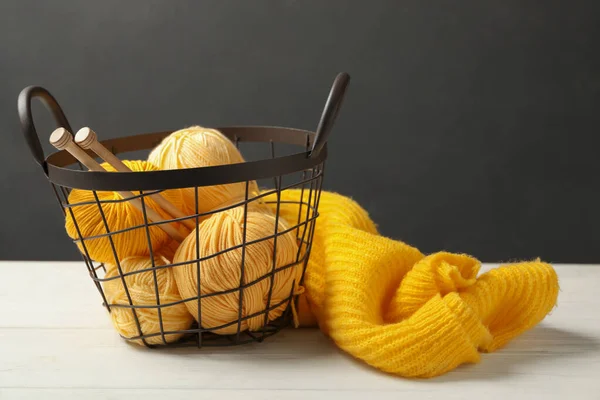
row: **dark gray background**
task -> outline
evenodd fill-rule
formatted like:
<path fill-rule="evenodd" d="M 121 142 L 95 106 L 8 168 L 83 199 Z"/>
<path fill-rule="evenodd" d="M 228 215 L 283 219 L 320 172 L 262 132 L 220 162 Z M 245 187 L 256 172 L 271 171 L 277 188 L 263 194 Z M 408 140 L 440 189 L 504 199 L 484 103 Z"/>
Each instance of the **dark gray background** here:
<path fill-rule="evenodd" d="M 485 262 L 540 257 L 553 262 L 598 262 L 600 203 L 598 150 L 600 75 L 600 4 L 596 1 L 334 1 L 43 1 L 5 0 L 0 3 L 0 126 L 4 143 L 0 146 L 2 203 L 0 259 L 80 259 L 64 232 L 61 213 L 41 170 L 34 163 L 22 138 L 16 112 L 16 99 L 21 88 L 33 84 L 45 86 L 59 99 L 75 129 L 89 124 L 106 138 L 143 132 L 176 129 L 192 124 L 208 125 L 265 124 L 314 129 L 332 79 L 339 70 L 352 74 L 351 87 L 330 143 L 326 188 L 354 197 L 370 212 L 384 234 L 406 241 L 428 252 L 442 249 L 473 254 Z M 52 127 L 42 107 L 35 108 L 45 144 Z"/>

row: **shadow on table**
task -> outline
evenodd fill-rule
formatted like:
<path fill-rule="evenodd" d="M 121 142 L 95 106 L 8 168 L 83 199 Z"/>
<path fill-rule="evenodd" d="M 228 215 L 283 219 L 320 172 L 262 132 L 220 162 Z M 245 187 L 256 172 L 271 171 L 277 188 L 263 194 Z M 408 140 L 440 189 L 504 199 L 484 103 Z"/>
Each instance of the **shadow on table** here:
<path fill-rule="evenodd" d="M 550 327 L 542 324 L 516 338 L 505 347 L 493 353 L 483 353 L 479 364 L 465 364 L 444 375 L 422 381 L 436 383 L 485 380 L 485 381 L 504 380 L 519 375 L 534 375 L 538 367 L 542 368 L 546 364 L 560 363 L 568 371 L 569 361 L 578 358 L 597 357 L 600 350 L 600 341 L 576 332 Z M 247 362 L 252 365 L 263 363 L 273 364 L 296 362 L 296 367 L 304 362 L 312 363 L 317 359 L 335 359 L 342 356 L 355 366 L 369 372 L 402 380 L 402 378 L 382 372 L 338 349 L 333 342 L 317 329 L 294 329 L 288 328 L 269 338 L 262 343 L 252 343 L 238 346 L 216 347 L 202 347 L 165 348 L 149 351 L 156 351 L 157 356 L 189 358 L 201 358 L 229 362 L 234 361 L 239 364 Z M 134 351 L 145 352 L 149 349 L 132 345 Z"/>
<path fill-rule="evenodd" d="M 262 343 L 251 343 L 239 345 L 216 347 L 206 346 L 199 349 L 195 346 L 168 348 L 159 348 L 150 350 L 169 357 L 180 357 L 184 358 L 197 357 L 221 359 L 231 359 L 241 363 L 247 358 L 255 363 L 264 360 L 273 364 L 279 359 L 287 363 L 291 360 L 313 359 L 323 357 L 329 357 L 334 354 L 339 354 L 337 347 L 322 332 L 317 329 L 302 328 L 298 329 L 288 328 L 268 338 Z M 136 351 L 147 352 L 149 349 L 135 345 L 131 345 L 132 350 Z"/>
<path fill-rule="evenodd" d="M 534 375 L 537 368 L 545 364 L 559 363 L 563 365 L 566 371 L 569 367 L 568 361 L 574 358 L 583 358 L 597 355 L 600 351 L 600 342 L 593 338 L 572 331 L 550 327 L 542 324 L 516 338 L 505 347 L 492 353 L 483 353 L 480 362 L 476 364 L 466 364 L 462 365 L 452 372 L 429 380 L 431 382 L 446 382 L 472 380 L 502 380 L 515 375 Z"/>

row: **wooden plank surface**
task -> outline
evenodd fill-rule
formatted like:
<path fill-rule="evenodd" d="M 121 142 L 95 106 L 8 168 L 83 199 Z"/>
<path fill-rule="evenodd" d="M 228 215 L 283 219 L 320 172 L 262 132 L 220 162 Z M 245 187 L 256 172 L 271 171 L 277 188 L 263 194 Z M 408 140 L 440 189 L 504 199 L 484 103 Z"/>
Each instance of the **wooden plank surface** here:
<path fill-rule="evenodd" d="M 556 398 L 600 399 L 600 301 L 597 292 L 600 281 L 600 266 L 557 265 L 561 288 L 558 307 L 537 327 L 518 338 L 501 351 L 484 355 L 481 364 L 463 366 L 443 376 L 428 380 L 408 380 L 383 374 L 345 355 L 316 329 L 288 329 L 261 344 L 222 348 L 149 350 L 126 344 L 114 331 L 101 304 L 101 300 L 82 263 L 50 262 L 1 262 L 0 267 L 0 399 L 99 399 L 103 398 L 188 399 L 199 394 L 204 398 L 251 399 L 279 398 L 284 399 L 363 399 L 367 396 L 378 398 L 437 398 L 456 399 L 479 396 L 489 399 Z"/>

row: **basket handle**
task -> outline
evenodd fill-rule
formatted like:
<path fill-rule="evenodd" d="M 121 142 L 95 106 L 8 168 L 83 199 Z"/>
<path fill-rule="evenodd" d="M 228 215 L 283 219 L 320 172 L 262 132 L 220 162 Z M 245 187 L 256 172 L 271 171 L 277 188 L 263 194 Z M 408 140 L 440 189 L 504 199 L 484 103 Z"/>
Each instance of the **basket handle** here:
<path fill-rule="evenodd" d="M 342 72 L 337 75 L 333 83 L 317 128 L 314 142 L 311 150 L 308 156 L 313 158 L 319 155 L 319 154 L 326 142 L 339 112 L 350 78 L 349 74 Z"/>
<path fill-rule="evenodd" d="M 31 100 L 38 97 L 50 112 L 51 112 L 58 127 L 62 127 L 72 132 L 70 125 L 62 109 L 54 97 L 44 88 L 37 86 L 28 86 L 21 91 L 18 97 L 18 112 L 24 136 L 35 160 L 46 172 L 46 168 L 45 157 L 33 119 L 31 109 Z"/>

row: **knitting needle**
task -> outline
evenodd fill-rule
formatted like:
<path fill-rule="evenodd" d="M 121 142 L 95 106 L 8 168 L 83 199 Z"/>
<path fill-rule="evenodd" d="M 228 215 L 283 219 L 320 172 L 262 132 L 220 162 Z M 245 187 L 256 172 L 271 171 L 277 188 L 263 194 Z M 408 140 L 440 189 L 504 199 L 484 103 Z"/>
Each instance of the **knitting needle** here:
<path fill-rule="evenodd" d="M 119 172 L 131 172 L 131 169 L 103 145 L 98 140 L 96 132 L 87 126 L 79 130 L 75 136 L 75 143 L 83 149 L 90 149 Z M 179 209 L 159 193 L 154 194 L 150 197 L 164 210 L 176 218 L 185 218 L 188 216 Z M 182 219 L 181 222 L 187 227 L 193 231 L 196 227 L 195 223 L 190 219 Z"/>
<path fill-rule="evenodd" d="M 90 170 L 95 171 L 106 171 L 102 166 L 75 143 L 70 132 L 63 128 L 58 128 L 50 135 L 50 143 L 59 150 L 66 150 Z M 179 242 L 183 241 L 185 237 L 171 224 L 158 224 L 156 225 L 164 231 L 174 239 Z M 117 193 L 122 197 L 129 200 L 134 207 L 143 212 L 143 206 L 141 200 L 136 197 L 131 197 L 136 195 L 130 192 L 118 191 Z M 146 213 L 150 221 L 159 223 L 165 221 L 156 211 L 146 206 Z"/>

